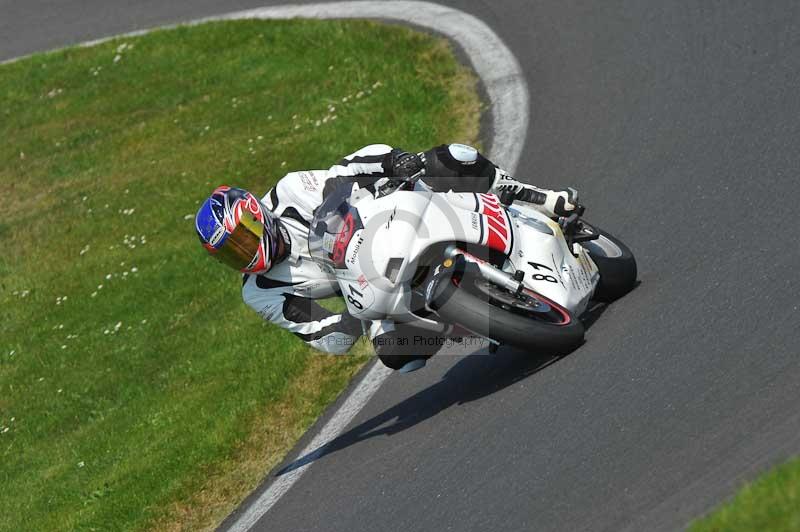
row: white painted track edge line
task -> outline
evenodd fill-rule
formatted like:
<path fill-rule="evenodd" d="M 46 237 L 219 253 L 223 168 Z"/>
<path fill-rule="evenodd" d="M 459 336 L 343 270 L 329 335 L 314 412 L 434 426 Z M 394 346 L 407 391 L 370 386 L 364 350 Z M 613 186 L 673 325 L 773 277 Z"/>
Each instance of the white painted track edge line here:
<path fill-rule="evenodd" d="M 139 30 L 80 43 L 79 46 L 93 46 L 113 39 L 143 35 L 154 30 L 221 20 L 310 18 L 329 19 L 362 18 L 395 20 L 431 30 L 445 36 L 458 44 L 465 53 L 483 84 L 489 99 L 492 121 L 490 158 L 513 173 L 518 166 L 528 126 L 529 110 L 528 89 L 520 65 L 513 54 L 496 34 L 481 20 L 460 10 L 430 2 L 407 0 L 386 1 L 351 1 L 298 5 L 294 4 L 265 7 L 234 12 L 151 29 Z M 319 449 L 337 437 L 379 389 L 381 385 L 393 372 L 379 363 L 373 365 L 345 399 L 341 405 L 298 456 L 305 456 Z M 278 477 L 251 503 L 227 530 L 234 532 L 245 532 L 255 525 L 310 467 L 312 461 Z M 0 65 L 14 62 L 29 56 L 22 56 L 0 62 Z"/>
<path fill-rule="evenodd" d="M 306 457 L 315 451 L 319 450 L 335 439 L 367 403 L 393 371 L 378 362 L 374 362 L 372 366 L 328 421 L 305 447 L 299 452 L 299 457 Z M 250 530 L 294 484 L 314 462 L 311 460 L 296 468 L 289 471 L 274 479 L 267 489 L 253 501 L 227 530 L 231 532 L 242 532 Z"/>
<path fill-rule="evenodd" d="M 255 9 L 203 20 L 255 18 L 377 18 L 398 20 L 429 29 L 444 35 L 461 46 L 484 85 L 490 104 L 492 115 L 492 139 L 490 157 L 513 173 L 518 164 L 528 125 L 528 90 L 519 63 L 499 37 L 484 23 L 472 15 L 447 7 L 427 2 L 405 1 L 387 2 L 339 2 L 324 4 L 279 6 Z M 377 362 L 358 384 L 342 405 L 298 456 L 305 456 L 319 449 L 337 437 L 365 405 L 392 372 Z M 250 530 L 292 486 L 310 466 L 312 462 L 279 476 L 256 500 L 252 502 L 228 529 L 231 532 L 244 532 Z"/>

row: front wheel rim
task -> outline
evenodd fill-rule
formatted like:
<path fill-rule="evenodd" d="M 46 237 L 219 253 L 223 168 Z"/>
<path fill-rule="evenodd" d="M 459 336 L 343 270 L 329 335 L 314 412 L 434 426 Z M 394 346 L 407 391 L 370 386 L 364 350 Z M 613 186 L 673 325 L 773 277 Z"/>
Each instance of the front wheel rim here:
<path fill-rule="evenodd" d="M 524 289 L 520 294 L 515 294 L 484 279 L 477 279 L 474 284 L 475 288 L 482 294 L 488 297 L 494 305 L 507 311 L 556 325 L 566 325 L 571 321 L 568 313 L 557 304 L 529 289 Z"/>

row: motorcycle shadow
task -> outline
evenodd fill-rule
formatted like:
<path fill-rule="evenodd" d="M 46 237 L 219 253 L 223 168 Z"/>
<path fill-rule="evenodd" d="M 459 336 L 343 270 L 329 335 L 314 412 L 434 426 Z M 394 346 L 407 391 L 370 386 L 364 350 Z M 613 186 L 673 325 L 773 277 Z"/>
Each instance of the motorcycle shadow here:
<path fill-rule="evenodd" d="M 544 353 L 531 353 L 508 347 L 504 347 L 491 356 L 485 348 L 462 358 L 447 371 L 439 381 L 343 433 L 328 443 L 305 455 L 298 458 L 277 471 L 274 476 L 281 476 L 352 445 L 377 436 L 397 434 L 434 416 L 452 406 L 468 403 L 488 396 L 529 377 L 541 371 L 562 358 Z M 596 304 L 581 317 L 588 330 L 605 310 L 606 304 Z"/>

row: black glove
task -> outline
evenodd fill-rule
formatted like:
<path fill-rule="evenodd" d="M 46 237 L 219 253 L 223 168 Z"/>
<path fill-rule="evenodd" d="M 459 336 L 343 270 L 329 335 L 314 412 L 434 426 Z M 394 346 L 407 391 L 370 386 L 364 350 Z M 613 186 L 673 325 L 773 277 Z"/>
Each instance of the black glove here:
<path fill-rule="evenodd" d="M 391 177 L 403 179 L 412 177 L 424 171 L 424 163 L 420 156 L 417 154 L 395 149 L 390 153 L 390 167 Z"/>

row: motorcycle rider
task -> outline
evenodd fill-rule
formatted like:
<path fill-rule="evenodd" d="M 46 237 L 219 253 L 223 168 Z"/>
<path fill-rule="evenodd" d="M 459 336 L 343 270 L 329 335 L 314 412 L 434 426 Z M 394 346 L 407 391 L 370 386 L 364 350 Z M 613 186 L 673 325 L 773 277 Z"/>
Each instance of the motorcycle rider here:
<path fill-rule="evenodd" d="M 327 170 L 288 172 L 261 200 L 243 189 L 219 186 L 200 207 L 196 216 L 196 230 L 202 244 L 212 256 L 243 273 L 242 292 L 244 301 L 265 319 L 288 330 L 316 349 L 333 354 L 344 354 L 362 334 L 368 334 L 381 361 L 392 369 L 413 368 L 411 362 L 429 358 L 441 345 L 441 341 L 416 342 L 409 339 L 419 334 L 419 329 L 386 321 L 362 322 L 348 313 L 334 314 L 314 301 L 340 294 L 337 280 L 311 259 L 308 250 L 308 230 L 315 210 L 329 193 L 342 184 L 353 183 L 378 195 L 391 181 L 406 181 L 423 174 L 425 183 L 436 191 L 473 192 L 489 192 L 508 195 L 531 204 L 550 217 L 566 216 L 581 209 L 571 191 L 556 191 L 538 188 L 515 180 L 472 147 L 461 144 L 444 144 L 421 153 L 412 153 L 383 144 L 373 144 L 358 150 Z"/>

